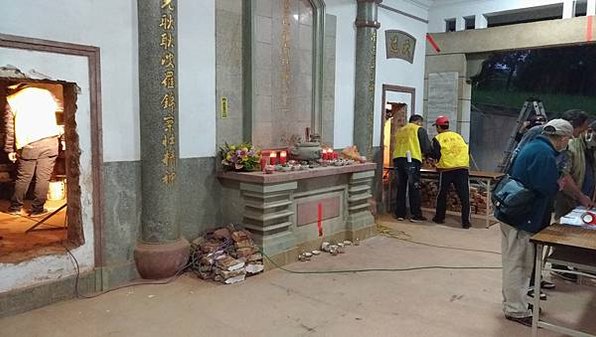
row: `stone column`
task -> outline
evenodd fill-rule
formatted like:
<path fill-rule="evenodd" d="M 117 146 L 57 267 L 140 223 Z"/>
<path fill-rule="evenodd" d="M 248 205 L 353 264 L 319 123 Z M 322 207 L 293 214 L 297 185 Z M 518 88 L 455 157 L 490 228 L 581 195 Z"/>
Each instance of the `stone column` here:
<path fill-rule="evenodd" d="M 383 0 L 357 0 L 357 16 L 355 22 L 357 28 L 356 51 L 356 70 L 354 124 L 354 143 L 358 148 L 362 156 L 366 156 L 368 160 L 373 160 L 372 141 L 373 136 L 374 118 L 375 83 L 376 61 L 377 29 L 381 27 L 377 19 L 378 4 Z"/>
<path fill-rule="evenodd" d="M 142 192 L 141 235 L 135 251 L 135 261 L 140 275 L 145 278 L 165 278 L 173 275 L 187 262 L 189 253 L 189 243 L 180 234 L 178 215 L 178 186 L 176 174 L 176 164 L 178 156 L 178 99 L 177 76 L 177 0 L 145 0 L 137 2 L 138 10 L 139 50 L 139 80 Z"/>

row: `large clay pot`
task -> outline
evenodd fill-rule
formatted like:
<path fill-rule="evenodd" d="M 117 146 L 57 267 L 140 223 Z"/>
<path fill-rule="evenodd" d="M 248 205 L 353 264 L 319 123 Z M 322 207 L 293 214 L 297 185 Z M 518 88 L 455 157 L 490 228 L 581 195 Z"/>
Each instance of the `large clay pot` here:
<path fill-rule="evenodd" d="M 304 142 L 298 144 L 295 146 L 290 148 L 290 154 L 294 160 L 302 161 L 315 160 L 321 158 L 321 147 L 320 143 L 316 142 Z"/>

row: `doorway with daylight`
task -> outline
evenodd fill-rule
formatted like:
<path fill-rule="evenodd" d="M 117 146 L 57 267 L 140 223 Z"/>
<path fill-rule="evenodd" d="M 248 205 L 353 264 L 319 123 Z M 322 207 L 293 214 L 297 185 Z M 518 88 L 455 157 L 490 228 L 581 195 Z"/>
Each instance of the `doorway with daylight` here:
<path fill-rule="evenodd" d="M 382 84 L 382 105 L 381 124 L 382 130 L 381 134 L 382 162 L 383 175 L 381 180 L 382 204 L 385 212 L 391 212 L 394 208 L 396 192 L 395 188 L 396 184 L 393 168 L 392 156 L 393 150 L 393 139 L 396 132 L 399 128 L 406 124 L 408 119 L 411 114 L 416 113 L 415 100 L 415 88 L 388 84 Z"/>

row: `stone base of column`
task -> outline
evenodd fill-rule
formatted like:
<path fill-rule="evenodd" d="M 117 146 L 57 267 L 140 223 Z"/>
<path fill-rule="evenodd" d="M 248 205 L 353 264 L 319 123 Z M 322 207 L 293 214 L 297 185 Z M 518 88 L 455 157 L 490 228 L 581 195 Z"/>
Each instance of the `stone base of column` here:
<path fill-rule="evenodd" d="M 190 250 L 190 243 L 184 238 L 172 243 L 156 244 L 137 243 L 134 253 L 135 260 L 138 272 L 144 279 L 160 279 L 173 276 L 188 262 Z"/>

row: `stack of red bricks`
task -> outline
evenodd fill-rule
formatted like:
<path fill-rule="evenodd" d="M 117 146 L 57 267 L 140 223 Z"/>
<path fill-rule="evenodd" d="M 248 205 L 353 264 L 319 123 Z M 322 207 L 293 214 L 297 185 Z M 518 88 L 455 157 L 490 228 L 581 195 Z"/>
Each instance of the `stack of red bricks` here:
<path fill-rule="evenodd" d="M 229 284 L 240 282 L 244 280 L 246 276 L 250 276 L 262 272 L 264 268 L 262 255 L 259 252 L 258 248 L 250 237 L 250 233 L 243 229 L 236 226 L 232 225 L 216 229 L 207 233 L 192 242 L 191 250 L 191 267 L 199 277 L 206 279 L 210 279 L 224 283 Z"/>
<path fill-rule="evenodd" d="M 487 193 L 484 189 L 476 187 L 470 187 L 470 201 L 471 213 L 474 214 L 486 215 L 487 211 Z M 436 199 L 439 190 L 437 181 L 421 181 L 421 205 L 425 208 L 436 208 Z M 447 199 L 447 211 L 461 212 L 461 204 L 453 186 L 450 186 Z"/>

